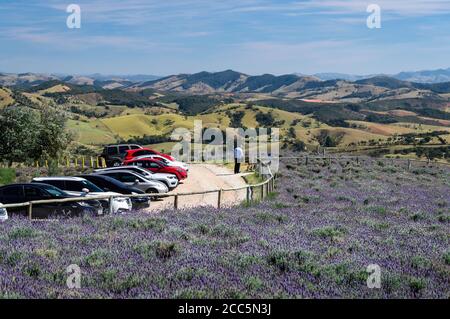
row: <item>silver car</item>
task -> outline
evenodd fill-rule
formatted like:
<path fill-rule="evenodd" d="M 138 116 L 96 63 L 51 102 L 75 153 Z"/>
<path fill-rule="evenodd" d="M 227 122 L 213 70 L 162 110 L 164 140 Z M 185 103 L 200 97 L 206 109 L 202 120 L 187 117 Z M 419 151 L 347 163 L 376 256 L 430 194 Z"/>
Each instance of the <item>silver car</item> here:
<path fill-rule="evenodd" d="M 119 167 L 115 167 L 100 169 L 95 170 L 95 173 L 108 172 L 121 170 L 131 171 L 137 173 L 141 175 L 145 178 L 149 180 L 159 181 L 163 183 L 171 190 L 177 187 L 179 182 L 177 177 L 173 174 L 163 173 L 154 173 L 148 170 L 135 166 L 121 166 Z"/>
<path fill-rule="evenodd" d="M 97 171 L 96 174 L 103 175 L 113 178 L 127 185 L 134 187 L 143 191 L 147 193 L 156 193 L 163 194 L 169 191 L 168 187 L 164 183 L 154 180 L 150 180 L 139 174 L 132 171 L 126 170 L 109 170 L 111 171 L 105 170 L 107 171 Z"/>

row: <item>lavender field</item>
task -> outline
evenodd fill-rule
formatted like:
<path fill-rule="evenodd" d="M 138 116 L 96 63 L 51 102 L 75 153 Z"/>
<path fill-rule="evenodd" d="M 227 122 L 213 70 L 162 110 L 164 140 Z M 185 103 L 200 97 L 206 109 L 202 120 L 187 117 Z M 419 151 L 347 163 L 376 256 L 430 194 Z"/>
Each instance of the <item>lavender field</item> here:
<path fill-rule="evenodd" d="M 13 219 L 0 225 L 0 297 L 7 298 L 450 298 L 450 250 L 449 246 L 450 196 L 450 167 L 413 167 L 408 171 L 405 163 L 393 164 L 372 159 L 357 163 L 342 159 L 338 162 L 310 161 L 308 166 L 293 160 L 284 160 L 277 183 L 277 190 L 264 202 L 227 209 L 206 208 L 180 211 L 166 211 L 149 216 L 139 213 L 119 217 L 89 218 L 34 223 L 21 219 Z M 370 264 L 378 264 L 381 269 L 381 289 L 368 289 L 366 282 L 368 275 L 365 268 Z M 81 289 L 68 289 L 66 269 L 72 263 L 81 267 Z"/>

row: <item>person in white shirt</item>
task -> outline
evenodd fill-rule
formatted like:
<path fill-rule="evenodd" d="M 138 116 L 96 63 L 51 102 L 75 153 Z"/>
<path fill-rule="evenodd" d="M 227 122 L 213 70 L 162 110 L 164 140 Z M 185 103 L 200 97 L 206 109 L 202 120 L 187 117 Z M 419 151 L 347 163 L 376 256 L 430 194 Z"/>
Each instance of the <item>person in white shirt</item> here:
<path fill-rule="evenodd" d="M 239 174 L 240 172 L 240 166 L 242 161 L 244 157 L 244 155 L 243 151 L 241 147 L 237 146 L 234 151 L 234 157 L 235 161 L 234 172 L 235 174 Z"/>

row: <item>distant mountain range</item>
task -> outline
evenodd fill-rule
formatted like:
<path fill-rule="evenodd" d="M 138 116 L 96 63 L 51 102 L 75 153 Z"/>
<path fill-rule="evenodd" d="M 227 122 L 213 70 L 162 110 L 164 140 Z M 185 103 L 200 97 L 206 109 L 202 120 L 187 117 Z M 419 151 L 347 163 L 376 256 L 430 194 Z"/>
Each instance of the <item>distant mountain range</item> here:
<path fill-rule="evenodd" d="M 254 76 L 230 70 L 219 72 L 201 72 L 193 74 L 181 74 L 162 77 L 142 75 L 126 76 L 111 76 L 96 74 L 83 76 L 73 75 L 50 75 L 30 73 L 18 74 L 0 74 L 0 86 L 12 87 L 20 89 L 33 91 L 44 90 L 59 84 L 87 87 L 76 91 L 109 90 L 118 90 L 130 92 L 158 91 L 194 95 L 221 94 L 255 94 L 322 102 L 342 102 L 357 103 L 363 101 L 367 102 L 381 100 L 426 98 L 445 102 L 449 102 L 450 86 L 450 81 L 438 83 L 423 83 L 400 79 L 392 76 L 378 75 L 369 77 L 347 76 L 340 74 L 319 74 L 314 76 L 291 74 L 277 76 L 268 74 Z M 437 75 L 444 79 L 445 70 L 438 71 L 426 71 L 411 73 L 402 73 L 403 78 L 414 78 Z M 347 77 L 347 79 L 338 79 L 342 77 Z"/>
<path fill-rule="evenodd" d="M 397 74 L 391 75 L 382 74 L 362 75 L 356 75 L 337 73 L 320 73 L 313 75 L 323 80 L 332 80 L 339 79 L 351 81 L 355 81 L 364 79 L 371 78 L 378 76 L 388 76 L 400 80 L 419 83 L 435 83 L 450 82 L 450 68 L 446 69 L 430 70 L 421 71 L 407 72 L 402 72 Z"/>

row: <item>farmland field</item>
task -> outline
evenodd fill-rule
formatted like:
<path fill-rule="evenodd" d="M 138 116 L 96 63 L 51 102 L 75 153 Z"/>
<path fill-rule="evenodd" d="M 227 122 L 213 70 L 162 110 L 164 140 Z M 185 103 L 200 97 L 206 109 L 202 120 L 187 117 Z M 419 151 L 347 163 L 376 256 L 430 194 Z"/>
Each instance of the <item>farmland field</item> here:
<path fill-rule="evenodd" d="M 358 162 L 341 159 L 337 161 L 310 160 L 308 166 L 294 160 L 284 160 L 277 181 L 276 193 L 270 194 L 268 201 L 219 210 L 209 207 L 174 212 L 169 210 L 149 215 L 137 213 L 116 217 L 73 219 L 50 223 L 33 223 L 20 218 L 0 225 L 0 277 L 1 297 L 12 298 L 236 298 L 325 298 L 338 297 L 361 298 L 450 298 L 450 256 L 449 242 L 450 200 L 450 168 L 443 166 L 428 166 L 416 163 L 408 171 L 404 162 L 388 162 L 366 158 Z M 81 289 L 66 289 L 66 267 L 71 264 L 78 264 L 82 271 Z M 369 289 L 366 284 L 368 274 L 365 269 L 371 264 L 379 265 L 381 272 L 381 289 Z"/>

